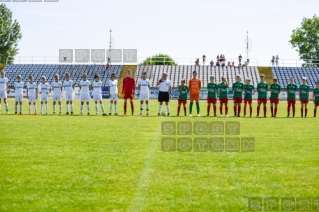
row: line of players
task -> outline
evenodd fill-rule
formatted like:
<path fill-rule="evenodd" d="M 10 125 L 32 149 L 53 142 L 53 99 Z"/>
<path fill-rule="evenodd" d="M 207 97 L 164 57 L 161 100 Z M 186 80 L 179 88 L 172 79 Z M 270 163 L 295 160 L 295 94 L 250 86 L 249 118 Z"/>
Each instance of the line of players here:
<path fill-rule="evenodd" d="M 256 91 L 258 95 L 257 118 L 259 115 L 261 106 L 263 106 L 264 117 L 266 117 L 267 110 L 266 106 L 267 102 L 267 91 L 271 90 L 270 100 L 272 117 L 276 117 L 277 113 L 277 107 L 279 103 L 279 95 L 281 87 L 278 83 L 277 78 L 273 78 L 273 82 L 270 86 L 264 81 L 265 76 L 260 74 L 260 80 L 256 89 L 250 84 L 251 80 L 246 78 L 246 84 L 241 82 L 241 75 L 236 75 L 236 81 L 232 86 L 234 105 L 234 116 L 240 116 L 242 100 L 244 100 L 244 115 L 246 118 L 246 109 L 248 104 L 251 118 L 252 116 L 252 96 Z M 56 114 L 56 103 L 59 103 L 59 113 L 62 114 L 61 95 L 63 88 L 65 89 L 66 107 L 66 115 L 74 113 L 73 101 L 74 99 L 74 83 L 70 78 L 70 74 L 66 73 L 66 79 L 63 83 L 59 80 L 59 76 L 55 75 L 55 80 L 50 86 L 46 81 L 46 76 L 41 77 L 42 82 L 37 86 L 31 75 L 27 84 L 27 98 L 29 102 L 29 114 L 31 114 L 31 105 L 34 104 L 34 114 L 37 114 L 36 101 L 39 93 L 41 102 L 40 115 L 42 112 L 44 103 L 46 114 L 48 114 L 48 94 L 53 90 L 53 114 Z M 104 106 L 102 100 L 102 93 L 103 85 L 100 79 L 99 75 L 95 75 L 93 83 L 86 79 L 88 74 L 84 73 L 79 85 L 81 106 L 80 107 L 80 114 L 83 114 L 84 103 L 86 103 L 88 116 L 90 113 L 90 97 L 89 92 L 92 90 L 96 113 L 98 115 L 98 103 L 99 101 L 103 116 L 106 115 Z M 211 105 L 213 106 L 214 116 L 216 116 L 216 110 L 217 96 L 219 96 L 220 106 L 220 116 L 223 116 L 223 106 L 225 109 L 225 116 L 228 117 L 228 91 L 229 85 L 223 76 L 219 84 L 215 84 L 215 77 L 211 75 L 210 82 L 207 86 L 208 91 L 207 104 L 207 116 L 209 116 Z M 193 101 L 196 102 L 197 115 L 200 115 L 199 96 L 201 85 L 201 80 L 197 78 L 197 72 L 193 71 L 193 78 L 189 80 L 188 86 L 186 86 L 186 80 L 182 80 L 181 84 L 178 88 L 179 94 L 177 115 L 179 115 L 182 104 L 184 108 L 184 114 L 186 115 L 187 92 L 190 92 L 190 98 L 189 115 L 192 116 Z M 170 95 L 172 91 L 171 84 L 165 72 L 157 84 L 160 88 L 158 97 L 159 105 L 158 115 L 161 115 L 162 105 L 165 101 L 168 115 L 170 114 L 169 104 Z M 134 114 L 134 108 L 133 97 L 135 93 L 135 81 L 129 70 L 123 81 L 123 85 L 122 94 L 124 94 L 124 115 L 126 115 L 127 109 L 127 100 L 130 99 L 132 115 Z M 150 84 L 148 79 L 146 79 L 147 73 L 143 71 L 141 79 L 138 82 L 138 89 L 140 93 L 140 115 L 143 115 L 143 103 L 146 102 L 146 115 L 149 115 L 149 92 Z M 117 110 L 117 102 L 119 97 L 118 90 L 118 84 L 115 73 L 112 73 L 111 80 L 106 84 L 109 88 L 109 94 L 110 102 L 109 115 L 111 115 L 114 103 L 114 115 L 118 115 Z M 306 84 L 307 80 L 304 76 L 302 79 L 303 84 L 299 88 L 299 97 L 301 104 L 301 117 L 307 117 L 307 105 L 309 101 L 309 95 L 310 87 Z M 292 76 L 290 82 L 287 86 L 287 97 L 288 105 L 287 109 L 288 117 L 290 116 L 290 108 L 292 108 L 292 115 L 295 116 L 296 93 L 298 88 L 295 84 Z M 20 114 L 22 114 L 22 110 L 23 90 L 24 84 L 19 74 L 14 86 L 15 92 L 15 114 L 18 114 L 18 105 L 20 105 Z M 6 110 L 8 112 L 7 96 L 8 80 L 5 76 L 5 72 L 1 70 L 0 85 L 0 112 L 1 110 L 1 99 L 4 99 Z M 319 103 L 319 80 L 314 91 L 314 116 L 316 116 L 316 110 Z M 243 94 L 245 99 L 242 99 Z"/>
<path fill-rule="evenodd" d="M 250 84 L 252 79 L 246 79 L 246 84 L 241 82 L 241 76 L 237 74 L 235 83 L 233 83 L 232 87 L 234 106 L 234 116 L 240 117 L 242 103 L 244 100 L 244 115 L 246 118 L 246 112 L 247 104 L 249 107 L 249 114 L 252 118 L 252 95 L 257 92 L 258 96 L 257 105 L 257 117 L 259 117 L 261 106 L 263 106 L 264 117 L 266 117 L 267 109 L 267 92 L 270 91 L 270 105 L 271 117 L 276 117 L 279 100 L 279 95 L 281 88 L 276 77 L 273 78 L 273 81 L 269 87 L 265 80 L 265 75 L 260 75 L 260 82 L 258 83 L 256 88 Z M 221 82 L 218 84 L 215 83 L 215 77 L 211 75 L 210 82 L 207 86 L 208 91 L 207 104 L 207 116 L 209 116 L 211 105 L 213 106 L 214 116 L 216 116 L 216 109 L 217 97 L 219 94 L 220 108 L 219 106 L 220 116 L 223 116 L 223 106 L 225 109 L 225 116 L 228 117 L 228 91 L 229 85 L 224 77 L 221 78 Z M 292 116 L 295 117 L 296 92 L 299 91 L 299 99 L 301 103 L 301 117 L 306 117 L 308 112 L 307 105 L 309 101 L 309 97 L 310 87 L 307 83 L 306 77 L 302 77 L 302 84 L 298 87 L 294 82 L 294 78 L 290 76 L 290 82 L 286 87 L 288 107 L 287 108 L 287 117 L 290 117 L 290 110 L 292 107 Z M 199 103 L 199 95 L 201 87 L 201 81 L 197 77 L 196 70 L 193 73 L 193 78 L 189 81 L 188 86 L 185 85 L 186 81 L 182 79 L 181 84 L 178 88 L 179 92 L 178 107 L 177 115 L 179 115 L 181 106 L 183 104 L 185 116 L 186 112 L 187 93 L 190 92 L 190 98 L 189 115 L 192 116 L 192 111 L 193 101 L 196 102 L 198 117 L 200 112 Z M 319 80 L 316 84 L 316 88 L 313 91 L 314 113 L 314 117 L 316 117 L 317 108 L 319 105 Z"/>

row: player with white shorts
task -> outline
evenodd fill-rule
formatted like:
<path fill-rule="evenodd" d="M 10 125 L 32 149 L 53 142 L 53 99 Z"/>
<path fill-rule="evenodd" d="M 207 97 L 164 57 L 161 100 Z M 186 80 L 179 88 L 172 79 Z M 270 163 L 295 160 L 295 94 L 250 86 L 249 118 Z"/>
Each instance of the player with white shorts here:
<path fill-rule="evenodd" d="M 89 91 L 90 91 L 91 82 L 88 80 L 87 79 L 87 74 L 85 73 L 83 73 L 82 78 L 79 85 L 80 89 L 80 99 L 81 103 L 80 110 L 80 115 L 84 114 L 83 113 L 83 105 L 85 101 L 87 105 L 87 114 L 90 115 L 90 107 L 89 103 L 90 99 Z"/>
<path fill-rule="evenodd" d="M 15 97 L 15 114 L 17 114 L 18 108 L 18 104 L 20 104 L 20 115 L 22 115 L 22 106 L 23 96 L 23 92 L 24 82 L 22 82 L 22 78 L 21 75 L 18 75 L 17 78 L 17 82 L 14 83 Z"/>
<path fill-rule="evenodd" d="M 73 108 L 74 94 L 74 84 L 73 80 L 70 79 L 70 74 L 68 73 L 66 73 L 66 79 L 63 84 L 63 86 L 65 90 L 66 106 L 66 115 L 69 115 L 69 103 L 71 107 L 71 115 L 73 115 L 74 107 Z"/>
<path fill-rule="evenodd" d="M 48 94 L 50 93 L 51 87 L 46 81 L 46 77 L 44 76 L 41 77 L 42 82 L 38 85 L 38 89 L 39 91 L 41 104 L 40 109 L 40 114 L 42 114 L 43 102 L 46 104 L 46 116 L 48 113 Z"/>
<path fill-rule="evenodd" d="M 119 95 L 118 92 L 118 80 L 116 80 L 116 75 L 117 74 L 113 73 L 111 75 L 111 81 L 110 79 L 108 85 L 109 89 L 109 93 L 110 105 L 110 110 L 109 115 L 111 115 L 112 111 L 112 106 L 114 101 L 114 108 L 115 112 L 114 115 L 118 115 L 117 110 L 117 103 Z"/>
<path fill-rule="evenodd" d="M 100 81 L 100 77 L 97 73 L 94 77 L 95 80 L 93 81 L 91 86 L 92 86 L 93 95 L 93 99 L 95 102 L 96 115 L 98 115 L 98 101 L 100 104 L 103 116 L 107 116 L 106 115 L 104 107 L 102 100 L 102 82 Z"/>
<path fill-rule="evenodd" d="M 61 116 L 62 112 L 61 98 L 62 90 L 62 83 L 63 82 L 59 81 L 59 75 L 57 74 L 56 73 L 54 77 L 55 81 L 51 83 L 53 84 L 52 85 L 51 89 L 53 90 L 53 114 L 57 113 L 56 112 L 56 102 L 58 102 L 59 106 L 59 113 Z"/>
<path fill-rule="evenodd" d="M 37 111 L 36 104 L 36 96 L 38 92 L 38 89 L 36 83 L 34 82 L 34 78 L 31 74 L 29 77 L 29 81 L 30 80 L 27 84 L 27 96 L 29 104 L 28 111 L 29 109 L 29 116 L 31 113 L 31 106 L 32 102 L 34 106 L 34 114 L 35 116 Z"/>
<path fill-rule="evenodd" d="M 8 108 L 7 97 L 8 81 L 9 81 L 8 78 L 5 77 L 5 71 L 2 70 L 0 74 L 1 74 L 0 81 L 0 113 L 1 111 L 1 99 L 5 100 L 4 101 L 5 106 L 6 110 L 6 113 L 8 113 L 9 107 Z"/>
<path fill-rule="evenodd" d="M 140 93 L 139 99 L 140 101 L 140 115 L 143 115 L 143 103 L 145 100 L 146 106 L 146 111 L 147 111 L 146 115 L 149 115 L 149 103 L 148 105 L 149 97 L 149 93 L 150 83 L 149 79 L 146 79 L 146 77 L 147 73 L 145 72 L 142 73 L 142 77 L 138 82 L 138 89 Z"/>

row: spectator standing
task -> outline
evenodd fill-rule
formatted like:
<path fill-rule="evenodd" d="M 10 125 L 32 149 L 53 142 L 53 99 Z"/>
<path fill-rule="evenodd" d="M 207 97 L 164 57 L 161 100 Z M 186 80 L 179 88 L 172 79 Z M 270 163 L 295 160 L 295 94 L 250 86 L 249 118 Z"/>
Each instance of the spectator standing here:
<path fill-rule="evenodd" d="M 195 62 L 195 66 L 199 66 L 199 59 L 197 58 Z"/>
<path fill-rule="evenodd" d="M 220 59 L 219 55 L 217 55 L 216 62 L 217 64 L 217 61 L 220 61 Z"/>
<path fill-rule="evenodd" d="M 276 66 L 280 65 L 279 64 L 279 57 L 280 56 L 276 55 L 275 62 L 276 62 Z"/>
<path fill-rule="evenodd" d="M 221 66 L 224 67 L 225 67 L 225 63 L 224 59 L 221 63 Z"/>
<path fill-rule="evenodd" d="M 234 63 L 235 64 L 233 60 L 232 62 L 232 66 L 234 67 Z"/>
<path fill-rule="evenodd" d="M 238 58 L 239 63 L 241 64 L 241 62 L 242 58 L 241 53 Z"/>
<path fill-rule="evenodd" d="M 204 66 L 206 61 L 206 56 L 205 53 L 202 57 L 203 63 Z"/>
<path fill-rule="evenodd" d="M 214 63 L 212 59 L 210 62 L 210 65 L 211 67 L 214 66 Z"/>
<path fill-rule="evenodd" d="M 107 62 L 106 66 L 106 70 L 108 70 L 110 68 L 110 64 Z"/>
<path fill-rule="evenodd" d="M 275 58 L 275 56 L 273 56 L 271 60 L 272 66 L 274 66 Z"/>
<path fill-rule="evenodd" d="M 231 62 L 229 60 L 228 62 L 228 66 L 231 66 Z"/>
<path fill-rule="evenodd" d="M 220 64 L 219 59 L 216 63 L 216 67 L 217 65 L 219 68 Z"/>

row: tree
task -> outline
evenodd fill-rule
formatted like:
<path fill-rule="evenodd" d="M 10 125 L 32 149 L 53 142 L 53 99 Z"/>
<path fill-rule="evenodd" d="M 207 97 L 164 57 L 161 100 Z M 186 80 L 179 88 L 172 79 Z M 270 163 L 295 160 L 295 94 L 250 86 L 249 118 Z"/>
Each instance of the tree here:
<path fill-rule="evenodd" d="M 302 65 L 304 66 L 313 67 L 319 67 L 319 17 L 318 18 L 315 14 L 312 18 L 303 18 L 303 20 L 300 28 L 294 29 L 289 42 L 292 46 L 294 48 L 299 52 L 299 58 L 307 63 Z M 308 64 L 310 63 L 318 63 L 318 64 Z"/>
<path fill-rule="evenodd" d="M 12 21 L 12 12 L 7 8 L 5 4 L 1 4 L 0 7 L 0 63 L 6 64 L 8 61 L 8 65 L 13 63 L 13 57 L 18 54 L 18 42 L 22 37 L 22 35 L 20 31 L 20 25 L 16 20 Z"/>
<path fill-rule="evenodd" d="M 175 63 L 175 62 L 169 55 L 165 54 L 156 54 L 156 55 L 146 58 L 141 65 L 177 65 L 177 63 Z"/>

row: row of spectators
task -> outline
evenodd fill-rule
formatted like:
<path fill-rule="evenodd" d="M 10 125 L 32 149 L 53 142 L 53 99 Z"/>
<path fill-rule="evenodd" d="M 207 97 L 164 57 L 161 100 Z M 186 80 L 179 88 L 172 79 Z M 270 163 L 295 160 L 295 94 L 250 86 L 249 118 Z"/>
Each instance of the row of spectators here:
<path fill-rule="evenodd" d="M 215 65 L 215 66 L 220 67 L 225 67 L 226 65 L 226 59 L 225 55 L 221 54 L 220 57 L 218 54 L 216 58 L 216 62 L 215 64 L 213 60 L 210 61 L 210 65 L 211 67 Z M 243 65 L 242 62 L 242 58 L 241 53 L 238 58 L 238 66 L 239 68 L 243 67 L 248 66 L 249 62 L 249 59 L 248 61 L 246 60 Z M 228 61 L 227 64 L 227 66 L 231 66 L 233 67 L 235 66 L 235 62 L 233 61 Z M 203 64 L 204 66 L 206 61 L 206 57 L 205 53 L 202 57 Z M 195 64 L 197 66 L 199 66 L 199 59 L 196 59 Z"/>

